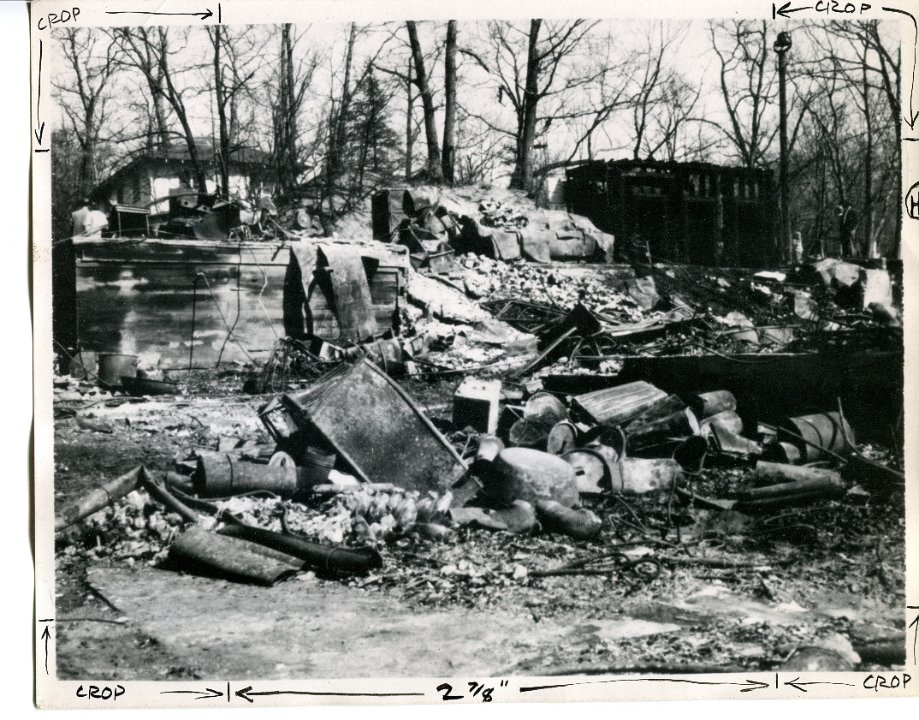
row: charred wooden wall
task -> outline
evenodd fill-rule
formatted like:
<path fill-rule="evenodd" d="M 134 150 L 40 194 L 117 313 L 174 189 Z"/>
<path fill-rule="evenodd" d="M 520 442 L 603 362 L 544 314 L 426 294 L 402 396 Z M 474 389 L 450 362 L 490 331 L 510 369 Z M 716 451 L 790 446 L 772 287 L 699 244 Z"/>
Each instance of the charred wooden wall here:
<path fill-rule="evenodd" d="M 639 161 L 597 161 L 578 166 L 567 171 L 565 194 L 569 211 L 589 217 L 599 228 L 616 236 L 618 247 L 643 257 L 647 247 L 652 259 L 691 264 L 751 267 L 766 266 L 779 261 L 780 251 L 777 243 L 776 196 L 771 174 L 767 170 L 722 167 L 710 164 Z"/>

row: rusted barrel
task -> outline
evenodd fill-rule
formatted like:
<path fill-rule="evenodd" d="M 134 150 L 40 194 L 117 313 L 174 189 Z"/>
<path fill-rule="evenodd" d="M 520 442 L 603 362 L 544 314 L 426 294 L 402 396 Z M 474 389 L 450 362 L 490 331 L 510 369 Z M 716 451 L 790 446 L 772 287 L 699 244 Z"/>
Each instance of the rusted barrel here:
<path fill-rule="evenodd" d="M 279 556 L 268 557 L 255 543 L 206 531 L 199 526 L 193 525 L 176 537 L 169 550 L 170 560 L 183 569 L 210 576 L 217 576 L 238 581 L 270 586 L 296 573 L 301 565 L 295 558 L 285 561 Z"/>
<path fill-rule="evenodd" d="M 574 449 L 564 454 L 563 459 L 575 469 L 575 480 L 579 493 L 592 494 L 600 494 L 608 491 L 610 487 L 611 469 L 611 464 L 617 460 L 615 453 L 612 449 L 595 446 Z"/>
<path fill-rule="evenodd" d="M 522 419 L 515 422 L 508 431 L 508 439 L 511 445 L 516 447 L 540 449 L 545 448 L 546 442 L 551 426 L 548 426 L 539 421 L 534 421 Z"/>
<path fill-rule="evenodd" d="M 494 463 L 485 490 L 487 494 L 503 504 L 510 505 L 515 499 L 522 499 L 533 504 L 539 499 L 552 499 L 570 507 L 579 501 L 574 469 L 561 458 L 544 452 L 526 448 L 509 448 L 499 453 Z"/>
<path fill-rule="evenodd" d="M 578 435 L 578 428 L 566 419 L 555 424 L 549 432 L 546 442 L 546 449 L 550 454 L 562 456 L 563 455 L 576 447 Z"/>
<path fill-rule="evenodd" d="M 735 411 L 725 410 L 703 419 L 700 424 L 703 433 L 708 433 L 713 426 L 717 426 L 737 435 L 743 434 L 743 422 L 741 418 Z"/>
<path fill-rule="evenodd" d="M 791 443 L 782 441 L 778 442 L 773 442 L 765 446 L 763 459 L 788 464 L 800 464 L 802 460 L 802 455 L 800 449 L 795 445 Z"/>
<path fill-rule="evenodd" d="M 358 573 L 382 567 L 383 561 L 378 551 L 372 548 L 357 549 L 314 543 L 294 534 L 283 534 L 233 521 L 220 530 L 222 534 L 260 544 L 288 554 L 300 559 L 319 570 L 349 573 Z"/>
<path fill-rule="evenodd" d="M 700 427 L 695 414 L 691 409 L 685 408 L 666 416 L 636 427 L 634 423 L 629 425 L 627 432 L 629 448 L 647 447 L 672 438 L 683 438 L 699 433 Z"/>
<path fill-rule="evenodd" d="M 779 426 L 781 439 L 797 446 L 806 462 L 811 462 L 822 458 L 826 455 L 819 448 L 838 454 L 848 455 L 850 444 L 854 446 L 855 438 L 851 427 L 845 419 L 840 417 L 837 411 L 786 418 Z M 789 431 L 789 433 L 781 433 L 782 429 Z"/>
<path fill-rule="evenodd" d="M 735 396 L 730 392 L 726 390 L 716 390 L 697 394 L 690 398 L 689 405 L 696 413 L 699 418 L 706 418 L 724 411 L 736 411 L 737 407 L 737 402 Z"/>
<path fill-rule="evenodd" d="M 645 381 L 636 381 L 615 387 L 603 389 L 576 396 L 573 405 L 583 420 L 596 424 L 614 426 L 628 422 L 657 405 L 667 402 L 668 394 Z"/>
<path fill-rule="evenodd" d="M 830 470 L 759 461 L 755 473 L 755 482 L 758 486 L 743 494 L 733 508 L 740 512 L 764 511 L 809 503 L 814 500 L 840 498 L 846 493 L 846 487 L 839 473 Z"/>
<path fill-rule="evenodd" d="M 675 483 L 681 472 L 680 464 L 672 459 L 650 458 L 626 458 L 612 467 L 613 474 L 611 486 L 614 493 L 629 494 L 643 494 L 669 488 Z"/>
<path fill-rule="evenodd" d="M 686 404 L 676 395 L 671 395 L 667 396 L 654 405 L 637 416 L 628 423 L 629 427 L 643 425 L 658 419 L 672 414 L 686 407 Z"/>
<path fill-rule="evenodd" d="M 537 515 L 544 528 L 551 532 L 559 532 L 574 538 L 584 540 L 592 539 L 598 536 L 602 527 L 602 522 L 598 516 L 588 509 L 574 509 L 566 507 L 552 500 L 539 500 L 536 506 Z"/>
<path fill-rule="evenodd" d="M 550 428 L 557 423 L 568 418 L 568 411 L 563 402 L 552 394 L 544 392 L 537 392 L 528 399 L 524 407 L 524 418 L 529 421 L 533 421 L 543 424 Z"/>
<path fill-rule="evenodd" d="M 674 450 L 672 457 L 680 466 L 684 471 L 691 472 L 697 472 L 702 469 L 703 463 L 708 451 L 708 440 L 701 435 L 695 435 L 687 438 L 680 443 Z"/>
<path fill-rule="evenodd" d="M 742 436 L 729 431 L 717 425 L 713 427 L 714 438 L 719 449 L 722 453 L 738 456 L 758 456 L 762 454 L 762 448 L 760 444 Z"/>
<path fill-rule="evenodd" d="M 210 451 L 199 450 L 194 481 L 195 494 L 205 497 L 226 497 L 256 491 L 271 492 L 286 499 L 292 496 L 298 491 L 298 472 L 296 467 L 278 465 L 274 466 L 242 461 L 229 454 Z"/>
<path fill-rule="evenodd" d="M 490 511 L 491 515 L 498 519 L 506 525 L 508 530 L 516 534 L 523 534 L 531 532 L 536 528 L 537 524 L 536 512 L 531 504 L 523 500 L 515 500 L 510 507 L 498 509 Z"/>

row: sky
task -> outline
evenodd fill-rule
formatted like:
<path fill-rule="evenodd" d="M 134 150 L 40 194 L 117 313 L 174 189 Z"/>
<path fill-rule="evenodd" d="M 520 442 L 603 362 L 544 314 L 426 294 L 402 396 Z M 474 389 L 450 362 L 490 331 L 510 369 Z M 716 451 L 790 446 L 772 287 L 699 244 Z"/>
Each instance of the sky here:
<path fill-rule="evenodd" d="M 665 63 L 675 69 L 691 88 L 702 89 L 693 114 L 724 126 L 728 123 L 718 85 L 718 60 L 713 52 L 706 20 L 662 20 L 601 20 L 591 33 L 611 66 L 633 58 L 645 47 L 648 31 L 680 37 L 670 48 Z M 298 48 L 299 54 L 314 53 L 321 59 L 305 105 L 302 125 L 309 127 L 321 123 L 326 116 L 330 89 L 339 87 L 348 27 L 346 23 L 297 25 L 301 38 Z M 499 106 L 493 79 L 473 62 L 461 55 L 459 71 L 459 103 L 499 126 L 512 130 L 515 118 L 506 99 Z M 406 35 L 403 23 L 390 23 L 366 27 L 355 50 L 354 67 L 359 71 L 372 56 L 383 69 L 403 70 L 407 61 Z M 211 93 L 200 91 L 208 81 L 209 69 L 184 73 L 179 81 L 187 86 L 188 108 L 197 135 L 210 136 L 216 123 Z M 631 116 L 627 110 L 613 114 L 594 144 L 595 157 L 610 158 L 631 156 Z M 255 37 L 267 40 L 258 70 L 250 83 L 257 93 L 264 91 L 275 63 L 271 62 L 278 46 L 275 26 L 263 25 L 248 29 Z M 572 127 L 556 123 L 546 135 L 542 160 L 553 160 L 568 156 L 576 132 Z M 192 28 L 187 47 L 174 63 L 207 64 L 209 47 L 204 29 Z M 459 45 L 487 54 L 485 21 L 459 22 Z M 112 103 L 123 105 L 138 98 L 142 84 L 136 75 L 126 74 L 119 79 Z M 424 22 L 419 24 L 423 49 L 430 53 L 445 33 L 441 22 Z M 399 89 L 391 104 L 391 122 L 401 135 L 404 126 L 405 96 Z M 73 83 L 73 72 L 61 63 L 61 58 L 53 53 L 48 62 L 57 84 Z M 439 55 L 429 68 L 437 105 L 443 103 L 442 59 Z M 805 39 L 796 22 L 785 21 L 770 27 L 770 41 L 779 28 L 791 29 L 799 45 Z M 711 161 L 729 163 L 729 146 L 723 144 L 709 153 Z M 259 134 L 265 140 L 268 116 L 263 101 L 261 107 L 256 106 L 255 121 L 263 124 Z M 131 126 L 134 117 L 125 108 L 111 125 Z M 61 114 L 55 107 L 47 118 L 51 128 L 60 126 Z M 576 63 L 599 62 L 595 49 L 592 56 L 574 59 Z M 423 132 L 416 143 L 416 158 L 423 152 Z M 469 131 L 483 126 L 469 121 L 460 128 Z M 420 103 L 416 99 L 415 122 L 421 122 Z M 774 69 L 775 55 L 769 51 L 770 72 Z M 770 107 L 770 118 L 774 122 L 778 108 Z M 377 73 L 381 79 L 392 79 L 384 70 Z M 598 39 L 609 36 L 613 41 L 605 44 Z M 439 110 L 437 119 L 440 130 L 443 117 Z M 547 109 L 551 101 L 545 101 L 542 109 Z"/>

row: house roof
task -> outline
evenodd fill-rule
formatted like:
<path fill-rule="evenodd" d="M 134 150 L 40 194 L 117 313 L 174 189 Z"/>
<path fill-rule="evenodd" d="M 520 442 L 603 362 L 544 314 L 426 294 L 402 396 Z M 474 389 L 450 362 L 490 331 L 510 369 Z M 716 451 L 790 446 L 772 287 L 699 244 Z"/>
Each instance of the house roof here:
<path fill-rule="evenodd" d="M 106 195 L 113 186 L 139 168 L 148 165 L 182 165 L 190 161 L 191 157 L 186 143 L 173 142 L 153 149 L 143 148 L 113 173 L 94 188 L 91 193 L 91 197 L 98 198 Z M 238 147 L 230 151 L 230 166 L 252 170 L 260 170 L 268 167 L 270 160 L 269 154 L 255 148 Z M 195 144 L 199 159 L 212 168 L 216 162 L 217 152 L 212 138 L 195 138 Z"/>

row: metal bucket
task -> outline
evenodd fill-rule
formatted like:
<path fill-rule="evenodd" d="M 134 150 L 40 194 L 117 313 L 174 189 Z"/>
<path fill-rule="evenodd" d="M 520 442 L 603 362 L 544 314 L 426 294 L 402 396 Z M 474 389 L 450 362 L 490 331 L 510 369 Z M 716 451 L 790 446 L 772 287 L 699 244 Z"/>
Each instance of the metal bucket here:
<path fill-rule="evenodd" d="M 122 377 L 128 377 L 133 378 L 137 376 L 138 357 L 134 355 L 111 353 L 99 353 L 98 358 L 99 378 L 103 384 L 112 387 L 120 387 Z"/>
<path fill-rule="evenodd" d="M 75 379 L 83 379 L 90 376 L 95 377 L 98 363 L 96 353 L 87 351 L 79 351 L 71 360 L 69 370 L 70 376 Z"/>

